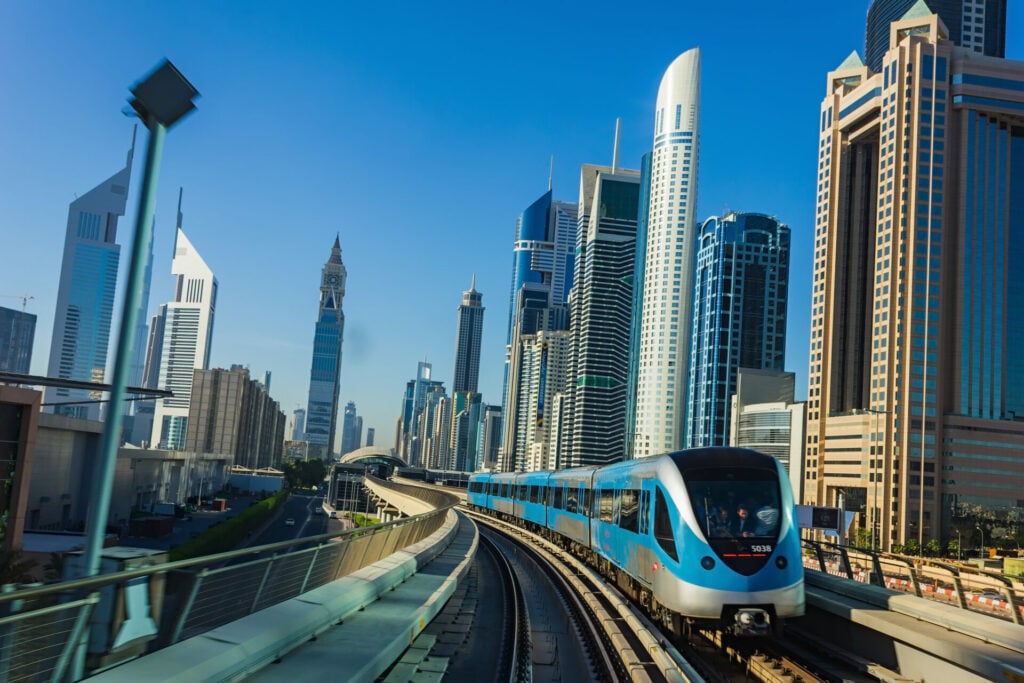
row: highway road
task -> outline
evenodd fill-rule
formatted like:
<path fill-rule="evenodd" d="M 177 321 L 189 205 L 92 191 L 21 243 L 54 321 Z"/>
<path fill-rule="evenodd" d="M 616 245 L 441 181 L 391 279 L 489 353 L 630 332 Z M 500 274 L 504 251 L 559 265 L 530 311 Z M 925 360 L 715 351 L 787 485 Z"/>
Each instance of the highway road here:
<path fill-rule="evenodd" d="M 322 510 L 323 496 L 314 494 L 293 493 L 286 502 L 283 509 L 274 519 L 258 536 L 250 541 L 248 545 L 255 546 L 336 531 L 340 532 L 343 528 L 341 521 L 329 519 L 327 514 L 314 514 L 315 510 Z M 289 519 L 296 521 L 293 527 L 285 523 Z"/>

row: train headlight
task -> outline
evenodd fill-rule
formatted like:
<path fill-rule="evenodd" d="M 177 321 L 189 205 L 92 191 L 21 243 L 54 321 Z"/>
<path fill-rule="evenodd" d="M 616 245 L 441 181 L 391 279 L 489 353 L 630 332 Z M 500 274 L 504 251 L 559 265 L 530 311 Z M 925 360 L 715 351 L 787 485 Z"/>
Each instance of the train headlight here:
<path fill-rule="evenodd" d="M 775 563 L 779 569 L 784 569 L 788 566 L 788 562 L 785 556 L 781 555 L 776 557 Z"/>
<path fill-rule="evenodd" d="M 709 556 L 704 556 L 700 562 L 702 567 L 706 570 L 710 570 L 714 568 L 715 564 L 715 560 Z"/>

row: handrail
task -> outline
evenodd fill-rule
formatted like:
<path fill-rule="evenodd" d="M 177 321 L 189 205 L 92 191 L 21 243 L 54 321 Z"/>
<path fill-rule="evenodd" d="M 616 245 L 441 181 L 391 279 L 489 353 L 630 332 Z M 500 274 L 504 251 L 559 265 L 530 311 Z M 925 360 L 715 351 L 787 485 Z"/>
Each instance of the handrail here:
<path fill-rule="evenodd" d="M 951 582 L 956 590 L 951 598 L 960 609 L 968 609 L 967 593 L 977 593 L 978 577 L 1002 583 L 1005 588 L 1004 598 L 1008 608 L 1008 617 L 1016 624 L 1024 624 L 1024 601 L 1013 585 L 1013 581 L 1008 577 L 993 571 L 969 566 L 959 566 L 936 559 L 893 554 L 864 548 L 802 538 L 802 545 L 811 551 L 820 571 L 827 573 L 837 573 L 849 580 L 862 580 L 855 576 L 850 560 L 850 553 L 856 553 L 870 558 L 872 569 L 870 576 L 871 582 L 882 587 L 887 587 L 882 561 L 891 568 L 900 567 L 900 576 L 908 577 L 907 583 L 917 597 L 925 597 L 922 585 L 926 588 L 931 585 L 921 577 L 921 568 L 928 567 L 949 572 Z M 835 569 L 830 571 L 825 554 L 832 556 Z"/>
<path fill-rule="evenodd" d="M 0 604 L 48 595 L 57 592 L 73 591 L 127 581 L 144 576 L 229 561 L 237 558 L 266 553 L 299 545 L 310 545 L 354 536 L 373 535 L 385 530 L 427 519 L 434 515 L 445 514 L 452 505 L 413 516 L 361 528 L 315 535 L 192 558 L 151 565 L 132 569 L 62 582 L 16 589 L 10 592 L 0 593 Z"/>

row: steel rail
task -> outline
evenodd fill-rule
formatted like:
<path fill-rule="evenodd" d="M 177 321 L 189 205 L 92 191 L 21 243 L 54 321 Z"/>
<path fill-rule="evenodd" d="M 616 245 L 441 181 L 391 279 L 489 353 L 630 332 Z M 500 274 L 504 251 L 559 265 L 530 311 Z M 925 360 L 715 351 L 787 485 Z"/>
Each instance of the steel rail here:
<path fill-rule="evenodd" d="M 512 643 L 511 648 L 505 648 L 499 666 L 498 678 L 514 683 L 532 680 L 532 669 L 530 658 L 529 616 L 524 595 L 517 575 L 506 557 L 497 547 L 496 543 L 481 530 L 480 536 L 481 542 L 488 550 L 498 565 L 503 578 L 506 601 L 506 616 L 512 622 L 508 630 L 511 634 Z"/>

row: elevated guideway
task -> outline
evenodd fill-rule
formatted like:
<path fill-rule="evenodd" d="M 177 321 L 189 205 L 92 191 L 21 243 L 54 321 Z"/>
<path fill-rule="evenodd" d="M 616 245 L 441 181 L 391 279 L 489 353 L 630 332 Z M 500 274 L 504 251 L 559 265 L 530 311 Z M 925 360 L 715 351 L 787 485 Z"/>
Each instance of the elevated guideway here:
<path fill-rule="evenodd" d="M 278 680 L 284 677 L 371 680 L 387 670 L 440 610 L 464 576 L 477 548 L 477 528 L 453 508 L 458 498 L 445 490 L 367 478 L 365 485 L 378 507 L 392 511 L 396 520 L 368 528 L 329 534 L 44 586 L 10 587 L 0 594 L 0 680 L 80 680 L 115 681 Z M 841 655 L 878 680 L 1024 681 L 1024 626 L 1013 623 L 1010 609 L 1002 619 L 963 608 L 984 584 L 999 585 L 1011 610 L 1020 609 L 1018 587 L 982 573 L 968 576 L 964 570 L 917 566 L 905 557 L 906 579 L 900 578 L 880 560 L 819 548 L 806 557 L 822 571 L 807 570 L 807 616 L 789 624 L 797 634 Z M 919 598 L 940 569 L 959 597 L 948 605 Z M 75 646 L 85 632 L 92 632 L 86 666 L 76 663 Z M 901 581 L 910 581 L 914 595 L 896 591 Z"/>
<path fill-rule="evenodd" d="M 88 680 L 106 683 L 135 681 L 276 680 L 336 679 L 341 680 L 373 680 L 394 663 L 445 604 L 469 566 L 477 546 L 477 528 L 461 514 L 449 509 L 442 527 L 423 540 L 344 577 L 95 676 Z M 452 506 L 454 499 L 444 493 L 367 478 L 366 485 L 382 510 L 388 508 L 401 517 L 421 515 Z"/>
<path fill-rule="evenodd" d="M 890 589 L 837 577 L 809 569 L 806 574 L 807 615 L 786 625 L 799 635 L 826 650 L 845 654 L 865 673 L 886 681 L 909 681 L 936 680 L 964 682 L 1001 681 L 1024 683 L 1024 626 Z"/>

